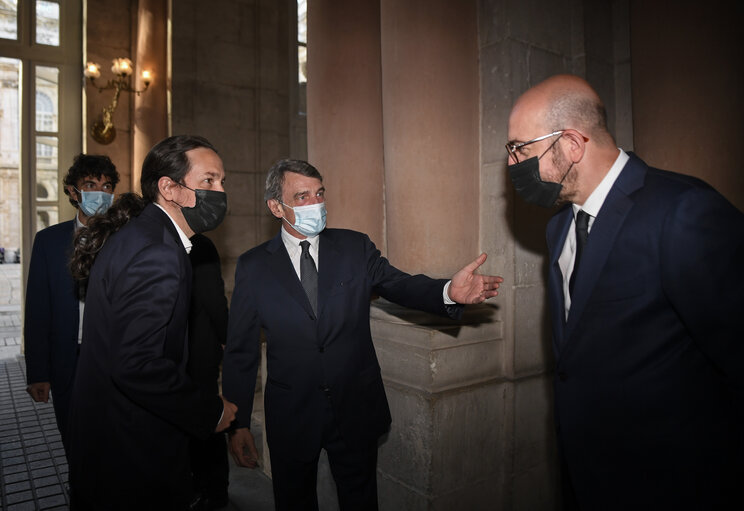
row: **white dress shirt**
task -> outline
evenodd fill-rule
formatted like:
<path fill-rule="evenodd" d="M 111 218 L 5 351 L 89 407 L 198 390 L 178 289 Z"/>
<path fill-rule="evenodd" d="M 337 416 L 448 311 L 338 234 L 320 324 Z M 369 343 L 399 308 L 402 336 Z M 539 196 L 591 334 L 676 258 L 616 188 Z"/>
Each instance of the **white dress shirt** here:
<path fill-rule="evenodd" d="M 161 209 L 168 217 L 176 228 L 177 232 L 187 254 L 189 254 L 192 248 L 192 244 L 190 240 L 178 225 L 168 213 L 161 205 L 157 203 L 152 203 Z"/>
<path fill-rule="evenodd" d="M 309 252 L 315 263 L 317 269 L 319 269 L 319 236 L 308 237 L 303 240 L 295 237 L 286 231 L 282 225 L 281 234 L 282 240 L 288 253 L 293 266 L 299 280 L 301 278 L 300 263 L 300 258 L 302 251 L 300 244 L 303 241 L 307 241 L 310 243 Z"/>
<path fill-rule="evenodd" d="M 77 340 L 80 345 L 82 341 L 83 329 L 84 300 L 79 300 L 79 320 L 78 338 Z M 80 214 L 76 213 L 75 218 L 75 234 L 81 228 L 85 225 L 80 221 L 79 215 Z"/>
<path fill-rule="evenodd" d="M 583 205 L 572 204 L 573 212 L 573 219 L 561 253 L 558 261 L 563 277 L 563 288 L 566 320 L 572 303 L 569 291 L 569 283 L 574 266 L 576 249 L 575 219 L 578 211 L 582 210 L 590 215 L 587 231 L 591 232 L 593 224 L 610 190 L 630 157 L 620 148 L 619 154 L 608 172 Z"/>

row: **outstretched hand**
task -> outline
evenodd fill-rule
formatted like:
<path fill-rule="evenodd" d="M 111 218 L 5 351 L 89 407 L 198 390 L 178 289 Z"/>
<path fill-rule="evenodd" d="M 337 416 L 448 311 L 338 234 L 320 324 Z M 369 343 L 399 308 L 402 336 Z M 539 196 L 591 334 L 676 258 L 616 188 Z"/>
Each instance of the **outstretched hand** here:
<path fill-rule="evenodd" d="M 486 261 L 487 253 L 482 253 L 479 257 L 456 273 L 452 278 L 448 291 L 450 299 L 461 304 L 477 304 L 498 294 L 499 283 L 503 282 L 503 278 L 498 276 L 490 276 L 475 274 L 475 271 Z"/>

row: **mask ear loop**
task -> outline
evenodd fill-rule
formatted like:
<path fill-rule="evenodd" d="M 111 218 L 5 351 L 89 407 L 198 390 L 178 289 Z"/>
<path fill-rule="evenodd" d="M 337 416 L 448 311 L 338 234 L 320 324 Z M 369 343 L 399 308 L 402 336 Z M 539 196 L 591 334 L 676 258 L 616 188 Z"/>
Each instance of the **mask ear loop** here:
<path fill-rule="evenodd" d="M 538 158 L 538 161 L 549 151 L 555 147 L 556 143 L 562 138 L 563 134 L 562 132 L 556 139 Z M 561 179 L 558 184 L 562 185 L 563 182 L 566 178 L 571 169 L 574 165 L 574 162 L 571 162 L 571 164 Z M 588 138 L 584 137 L 585 142 L 588 142 Z"/>
<path fill-rule="evenodd" d="M 196 199 L 196 190 L 191 188 L 186 185 L 173 180 L 169 178 L 171 182 L 175 185 L 180 187 L 185 188 L 194 192 Z M 185 208 L 189 208 L 188 206 L 184 206 L 180 204 L 174 200 L 170 200 L 170 202 L 172 202 L 182 209 Z"/>
<path fill-rule="evenodd" d="M 285 213 L 283 209 L 282 210 L 283 215 L 282 215 L 281 219 L 287 223 L 287 225 L 294 228 L 293 224 L 289 223 L 285 215 Z M 288 208 L 293 209 L 293 208 L 285 204 L 280 200 L 276 199 L 277 203 L 283 206 Z"/>
<path fill-rule="evenodd" d="M 81 190 L 77 189 L 77 187 L 73 186 L 72 187 L 77 193 L 77 197 L 78 197 L 76 201 L 78 204 L 79 207 L 82 200 L 82 194 Z"/>

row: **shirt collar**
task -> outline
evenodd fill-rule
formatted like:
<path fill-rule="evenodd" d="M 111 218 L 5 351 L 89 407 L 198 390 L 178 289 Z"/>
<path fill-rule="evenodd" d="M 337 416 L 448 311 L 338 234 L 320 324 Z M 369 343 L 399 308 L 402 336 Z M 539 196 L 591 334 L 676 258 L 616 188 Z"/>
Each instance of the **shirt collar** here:
<path fill-rule="evenodd" d="M 159 203 L 154 202 L 153 204 L 162 210 L 168 217 L 171 221 L 175 227 L 181 241 L 187 254 L 189 254 L 192 248 L 192 244 L 190 240 L 178 225 L 163 207 Z"/>
<path fill-rule="evenodd" d="M 593 217 L 597 216 L 611 188 L 630 157 L 621 149 L 619 149 L 619 154 L 612 166 L 600 183 L 590 195 L 583 205 L 573 204 L 574 217 L 579 210 L 584 211 Z"/>
<path fill-rule="evenodd" d="M 80 211 L 76 210 L 75 219 L 74 217 L 75 223 L 75 231 L 79 230 L 81 228 L 85 227 L 85 223 L 84 225 L 80 220 L 79 216 L 79 212 Z"/>
<path fill-rule="evenodd" d="M 290 234 L 285 228 L 282 224 L 281 233 L 282 240 L 290 255 L 294 252 L 302 251 L 299 245 L 300 242 L 305 240 L 309 242 L 312 248 L 317 249 L 319 239 L 318 235 L 312 237 L 308 237 L 302 240 Z"/>

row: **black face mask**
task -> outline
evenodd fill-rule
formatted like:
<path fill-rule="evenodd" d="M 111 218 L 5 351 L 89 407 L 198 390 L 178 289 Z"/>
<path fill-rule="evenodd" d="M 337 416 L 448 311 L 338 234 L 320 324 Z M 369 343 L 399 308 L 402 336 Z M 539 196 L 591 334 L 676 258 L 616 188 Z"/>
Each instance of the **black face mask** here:
<path fill-rule="evenodd" d="M 196 202 L 194 207 L 182 207 L 181 210 L 188 225 L 196 233 L 200 233 L 212 230 L 219 226 L 224 218 L 227 208 L 227 197 L 225 192 L 213 190 L 195 189 L 188 188 L 195 192 Z"/>
<path fill-rule="evenodd" d="M 511 179 L 516 191 L 526 202 L 548 208 L 554 206 L 562 189 L 562 184 L 558 183 L 544 181 L 540 178 L 539 169 L 539 160 L 536 155 L 522 162 L 510 165 L 508 167 Z"/>

